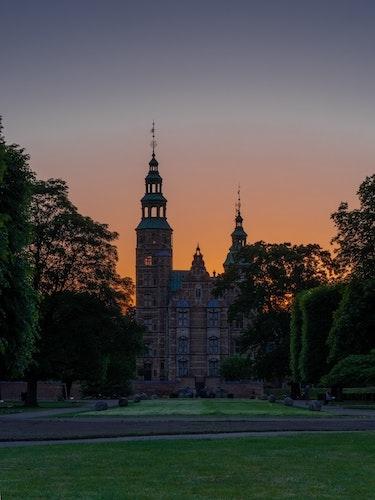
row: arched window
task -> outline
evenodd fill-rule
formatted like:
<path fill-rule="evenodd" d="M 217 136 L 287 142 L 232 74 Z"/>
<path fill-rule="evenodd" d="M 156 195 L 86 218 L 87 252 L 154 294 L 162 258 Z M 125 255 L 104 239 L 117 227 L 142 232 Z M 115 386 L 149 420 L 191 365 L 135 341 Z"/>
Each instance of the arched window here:
<path fill-rule="evenodd" d="M 188 342 L 188 338 L 186 337 L 180 337 L 178 338 L 178 342 L 177 349 L 179 354 L 187 354 L 189 345 Z"/>
<path fill-rule="evenodd" d="M 208 338 L 208 353 L 211 354 L 219 354 L 220 347 L 219 338 L 215 336 L 212 336 Z"/>
<path fill-rule="evenodd" d="M 189 309 L 187 308 L 179 308 L 177 311 L 177 325 L 178 327 L 185 328 L 189 326 Z"/>
<path fill-rule="evenodd" d="M 220 369 L 219 360 L 210 360 L 209 363 L 209 377 L 218 377 L 220 374 Z"/>
<path fill-rule="evenodd" d="M 177 361 L 177 367 L 178 377 L 184 377 L 188 376 L 188 362 L 186 359 L 182 359 Z"/>
<path fill-rule="evenodd" d="M 218 308 L 211 308 L 213 309 L 208 309 L 207 315 L 207 319 L 208 327 L 219 327 L 220 325 L 220 309 Z"/>

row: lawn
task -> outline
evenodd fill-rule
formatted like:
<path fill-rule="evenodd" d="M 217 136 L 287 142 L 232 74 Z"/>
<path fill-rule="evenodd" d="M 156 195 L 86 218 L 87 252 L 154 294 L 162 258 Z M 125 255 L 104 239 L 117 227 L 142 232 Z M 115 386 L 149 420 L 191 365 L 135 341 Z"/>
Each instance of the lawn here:
<path fill-rule="evenodd" d="M 314 412 L 299 408 L 287 407 L 281 404 L 257 400 L 203 399 L 164 399 L 159 400 L 148 400 L 137 403 L 130 402 L 128 407 L 117 407 L 111 408 L 105 411 L 92 411 L 76 414 L 80 417 L 92 416 L 105 417 L 109 417 L 166 416 L 222 416 L 271 417 L 284 417 L 295 416 L 299 417 L 330 416 L 325 413 Z"/>
<path fill-rule="evenodd" d="M 8 402 L 0 403 L 0 416 L 3 414 L 20 413 L 26 411 L 39 411 L 45 409 L 73 408 L 80 403 L 73 401 L 57 401 L 39 402 L 37 407 L 25 407 L 23 403 L 18 401 L 16 402 Z"/>
<path fill-rule="evenodd" d="M 59 445 L 10 448 L 0 449 L 0 490 L 5 500 L 18 498 L 71 499 L 196 499 L 303 498 L 373 499 L 375 489 L 375 433 L 331 433 L 278 437 L 245 438 L 214 440 L 159 441 L 115 443 Z"/>

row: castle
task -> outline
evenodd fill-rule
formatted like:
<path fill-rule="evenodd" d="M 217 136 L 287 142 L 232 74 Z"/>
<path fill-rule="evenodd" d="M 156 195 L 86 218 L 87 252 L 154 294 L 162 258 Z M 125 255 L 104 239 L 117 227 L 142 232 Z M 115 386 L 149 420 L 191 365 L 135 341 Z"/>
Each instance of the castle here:
<path fill-rule="evenodd" d="M 162 181 L 153 143 L 153 152 L 145 182 L 145 193 L 141 201 L 142 217 L 136 229 L 136 312 L 138 321 L 144 324 L 146 328 L 144 339 L 146 351 L 137 363 L 137 377 L 138 387 L 144 388 L 140 381 L 153 382 L 158 388 L 189 385 L 198 389 L 220 383 L 220 364 L 223 359 L 236 353 L 238 339 L 242 326 L 241 318 L 232 323 L 228 323 L 227 312 L 232 297 L 215 298 L 212 293 L 216 278 L 207 272 L 201 249 L 197 246 L 190 270 L 173 270 L 172 259 L 173 252 L 172 237 L 172 229 L 167 220 L 167 201 L 163 194 Z M 236 210 L 235 225 L 232 235 L 232 243 L 224 264 L 225 269 L 235 264 L 235 255 L 246 243 L 247 235 L 243 227 L 243 222 L 239 203 Z"/>

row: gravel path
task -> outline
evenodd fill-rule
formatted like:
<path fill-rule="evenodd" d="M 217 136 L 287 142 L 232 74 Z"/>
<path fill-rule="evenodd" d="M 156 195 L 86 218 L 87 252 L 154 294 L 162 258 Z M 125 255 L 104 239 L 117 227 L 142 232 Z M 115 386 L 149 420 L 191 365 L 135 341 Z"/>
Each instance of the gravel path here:
<path fill-rule="evenodd" d="M 158 420 L 148 418 L 126 419 L 112 418 L 82 419 L 39 419 L 13 420 L 0 418 L 0 441 L 34 441 L 69 439 L 151 435 L 207 434 L 249 432 L 322 431 L 361 431 L 375 430 L 375 418 L 313 418 L 241 419 L 217 419 L 213 417 L 202 419 L 173 419 L 173 418 Z"/>

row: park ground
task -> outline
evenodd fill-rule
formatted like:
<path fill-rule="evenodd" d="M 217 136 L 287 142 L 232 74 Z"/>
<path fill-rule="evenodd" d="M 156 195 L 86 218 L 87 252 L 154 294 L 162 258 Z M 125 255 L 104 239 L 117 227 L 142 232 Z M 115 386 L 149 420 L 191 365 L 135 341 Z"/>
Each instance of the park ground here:
<path fill-rule="evenodd" d="M 14 498 L 85 499 L 221 499 L 276 498 L 311 498 L 374 499 L 375 483 L 375 433 L 345 433 L 320 433 L 273 437 L 174 441 L 157 441 L 91 444 L 67 444 L 56 446 L 35 446 L 0 449 L 0 491 L 4 500 Z"/>
<path fill-rule="evenodd" d="M 298 407 L 290 407 L 280 404 L 271 403 L 267 401 L 243 399 L 232 400 L 228 399 L 161 399 L 157 400 L 147 400 L 136 403 L 130 401 L 128 407 L 112 407 L 105 411 L 86 411 L 71 415 L 83 418 L 88 417 L 120 417 L 124 418 L 129 417 L 167 417 L 171 416 L 192 417 L 198 416 L 245 417 L 314 417 L 323 415 L 319 412 L 312 412 L 307 409 Z"/>

